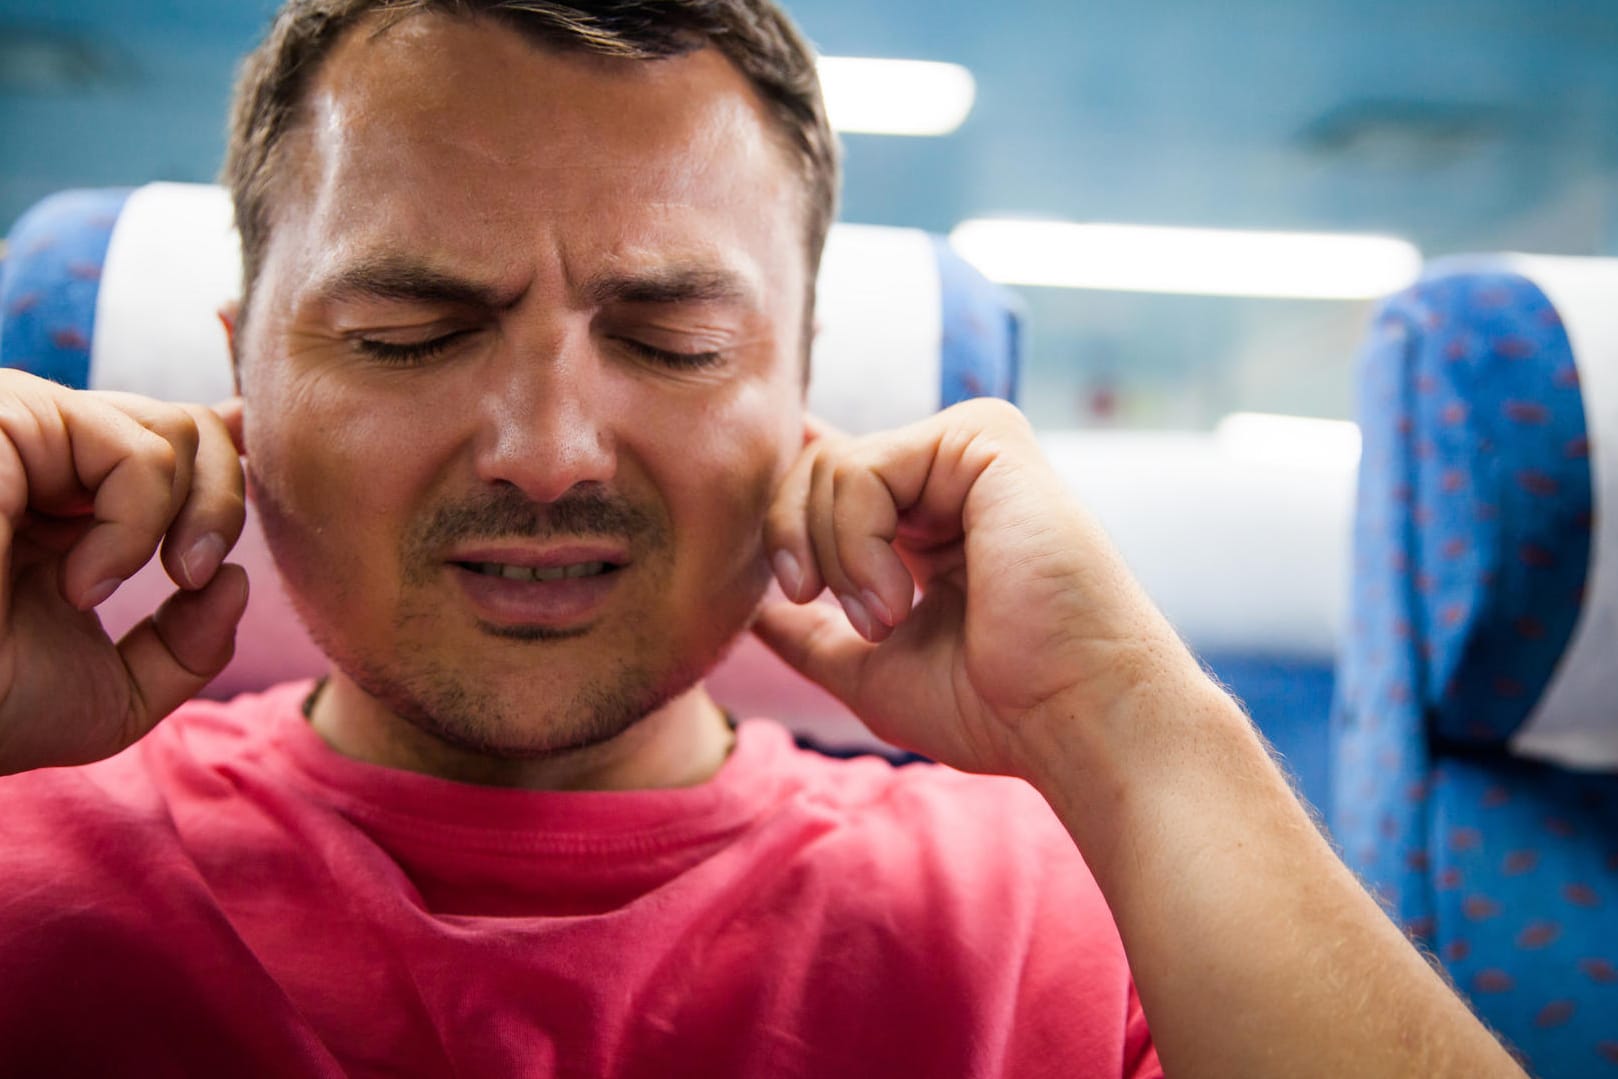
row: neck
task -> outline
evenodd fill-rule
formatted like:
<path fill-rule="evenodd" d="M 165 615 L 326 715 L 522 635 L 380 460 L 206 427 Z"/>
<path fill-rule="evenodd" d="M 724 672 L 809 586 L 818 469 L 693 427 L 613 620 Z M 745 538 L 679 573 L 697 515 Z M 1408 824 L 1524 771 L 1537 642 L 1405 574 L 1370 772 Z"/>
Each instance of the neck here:
<path fill-rule="evenodd" d="M 727 758 L 735 736 L 725 716 L 700 683 L 606 742 L 521 759 L 491 756 L 445 742 L 396 715 L 338 671 L 319 689 L 308 711 L 312 728 L 337 752 L 360 761 L 466 783 L 534 790 L 635 790 L 694 786 L 712 779 Z"/>

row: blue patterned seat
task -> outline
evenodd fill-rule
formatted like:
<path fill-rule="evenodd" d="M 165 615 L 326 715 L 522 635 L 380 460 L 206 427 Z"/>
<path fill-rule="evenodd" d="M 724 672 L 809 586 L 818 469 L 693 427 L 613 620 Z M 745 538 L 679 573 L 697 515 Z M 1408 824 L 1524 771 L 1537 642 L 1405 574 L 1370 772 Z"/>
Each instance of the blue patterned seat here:
<path fill-rule="evenodd" d="M 103 266 L 111 235 L 130 188 L 68 191 L 45 201 L 32 211 L 9 238 L 5 274 L 0 279 L 0 325 L 5 359 L 0 366 L 13 367 L 71 386 L 88 385 L 91 337 Z"/>
<path fill-rule="evenodd" d="M 1384 304 L 1361 362 L 1359 413 L 1364 442 L 1356 520 L 1351 623 L 1339 673 L 1334 719 L 1332 828 L 1346 855 L 1418 940 L 1441 960 L 1477 1009 L 1542 1076 L 1618 1076 L 1618 261 L 1505 258 L 1442 263 L 1420 283 Z"/>

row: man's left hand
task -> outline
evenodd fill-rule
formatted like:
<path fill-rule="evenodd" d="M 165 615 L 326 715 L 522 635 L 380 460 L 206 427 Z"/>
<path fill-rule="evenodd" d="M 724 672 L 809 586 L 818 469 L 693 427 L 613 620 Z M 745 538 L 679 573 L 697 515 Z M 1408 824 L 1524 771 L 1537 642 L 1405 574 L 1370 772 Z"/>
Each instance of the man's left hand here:
<path fill-rule="evenodd" d="M 844 607 L 771 603 L 762 610 L 754 631 L 790 664 L 840 697 L 880 738 L 965 770 L 1026 775 L 1031 726 L 1076 716 L 1105 717 L 1136 692 L 1161 681 L 1203 677 L 1195 661 L 1131 578 L 1111 544 L 1046 462 L 1028 423 L 1013 406 L 985 398 L 964 403 L 895 432 L 852 438 L 820 428 L 782 483 L 767 521 L 766 540 L 777 578 L 788 599 L 806 604 L 828 588 Z"/>

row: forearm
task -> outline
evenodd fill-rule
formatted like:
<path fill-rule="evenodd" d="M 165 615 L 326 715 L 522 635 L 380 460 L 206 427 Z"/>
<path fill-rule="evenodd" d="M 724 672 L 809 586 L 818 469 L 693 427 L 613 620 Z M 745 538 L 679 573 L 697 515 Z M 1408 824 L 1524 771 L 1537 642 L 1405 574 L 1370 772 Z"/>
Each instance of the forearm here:
<path fill-rule="evenodd" d="M 1171 685 L 1141 690 L 1109 717 L 1064 715 L 1056 703 L 1031 731 L 1028 771 L 1084 853 L 1118 923 L 1159 1053 L 1173 1076 L 1420 1075 L 1521 1075 L 1515 1064 L 1372 900 L 1326 843 L 1238 707 L 1206 679 L 1189 670 Z"/>
<path fill-rule="evenodd" d="M 970 401 L 890 435 L 812 443 L 780 487 L 767 531 L 770 549 L 793 555 L 781 587 L 801 605 L 827 586 L 840 598 L 879 594 L 894 623 L 872 627 L 869 606 L 854 607 L 846 619 L 822 606 L 771 605 L 762 611 L 754 630 L 797 669 L 840 696 L 879 736 L 965 770 L 1022 775 L 1045 794 L 1081 849 L 1115 915 L 1162 1059 L 1174 1076 L 1520 1075 L 1509 1058 L 1377 907 L 1322 839 L 1240 710 L 1208 680 L 1135 583 L 1103 534 L 1043 461 L 1027 422 L 1002 404 Z"/>

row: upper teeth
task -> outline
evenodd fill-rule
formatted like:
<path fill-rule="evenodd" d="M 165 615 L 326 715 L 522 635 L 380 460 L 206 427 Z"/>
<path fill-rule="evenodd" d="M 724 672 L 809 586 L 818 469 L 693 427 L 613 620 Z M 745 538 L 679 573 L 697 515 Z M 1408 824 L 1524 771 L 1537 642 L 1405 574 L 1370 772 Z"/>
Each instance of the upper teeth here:
<path fill-rule="evenodd" d="M 580 578 L 604 573 L 608 564 L 597 561 L 550 567 L 526 567 L 495 563 L 475 563 L 472 568 L 478 573 L 515 580 L 538 581 L 551 581 L 566 578 Z"/>

